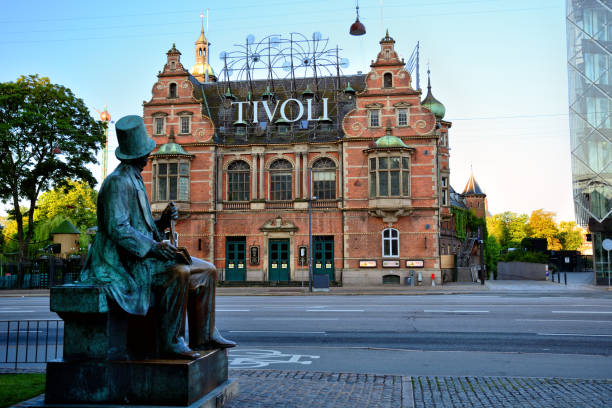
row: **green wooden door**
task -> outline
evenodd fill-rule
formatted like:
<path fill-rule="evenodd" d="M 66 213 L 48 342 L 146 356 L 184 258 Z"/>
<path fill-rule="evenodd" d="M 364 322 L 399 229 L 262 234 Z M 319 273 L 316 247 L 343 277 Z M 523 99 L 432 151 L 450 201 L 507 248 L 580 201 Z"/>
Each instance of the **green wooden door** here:
<path fill-rule="evenodd" d="M 289 239 L 269 239 L 269 263 L 268 267 L 269 273 L 269 281 L 289 281 L 290 272 L 289 257 Z"/>
<path fill-rule="evenodd" d="M 225 280 L 230 281 L 242 281 L 246 280 L 246 237 L 228 237 L 226 240 L 226 263 Z"/>
<path fill-rule="evenodd" d="M 313 272 L 315 275 L 328 274 L 330 282 L 334 280 L 334 241 L 333 236 L 315 236 L 313 239 Z"/>

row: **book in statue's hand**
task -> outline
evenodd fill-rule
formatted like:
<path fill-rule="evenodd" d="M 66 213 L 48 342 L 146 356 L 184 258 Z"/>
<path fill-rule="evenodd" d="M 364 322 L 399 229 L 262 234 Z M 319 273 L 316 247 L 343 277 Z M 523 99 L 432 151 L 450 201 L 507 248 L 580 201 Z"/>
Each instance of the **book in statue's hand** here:
<path fill-rule="evenodd" d="M 187 248 L 183 247 L 179 247 L 177 248 L 176 257 L 176 261 L 183 264 L 190 265 L 192 264 L 192 260 Z"/>

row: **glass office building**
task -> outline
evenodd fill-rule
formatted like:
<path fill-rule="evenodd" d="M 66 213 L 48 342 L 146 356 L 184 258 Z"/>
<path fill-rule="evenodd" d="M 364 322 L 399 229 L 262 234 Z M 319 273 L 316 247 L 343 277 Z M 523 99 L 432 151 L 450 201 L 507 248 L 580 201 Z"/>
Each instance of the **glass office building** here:
<path fill-rule="evenodd" d="M 573 193 L 577 222 L 588 227 L 592 235 L 595 275 L 598 284 L 608 284 L 608 276 L 610 272 L 609 253 L 602 248 L 602 241 L 607 238 L 612 239 L 612 0 L 567 0 L 567 41 L 569 92 L 569 112 L 572 159 Z"/>

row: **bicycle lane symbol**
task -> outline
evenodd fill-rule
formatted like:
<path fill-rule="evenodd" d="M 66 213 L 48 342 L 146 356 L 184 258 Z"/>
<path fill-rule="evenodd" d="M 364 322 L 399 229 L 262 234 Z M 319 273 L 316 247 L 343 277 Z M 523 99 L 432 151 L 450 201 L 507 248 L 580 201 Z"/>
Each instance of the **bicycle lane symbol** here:
<path fill-rule="evenodd" d="M 293 364 L 310 365 L 313 359 L 317 359 L 321 356 L 294 354 L 285 354 L 279 351 L 275 350 L 248 349 L 229 350 L 229 364 L 230 368 L 261 368 L 266 367 L 272 364 Z"/>

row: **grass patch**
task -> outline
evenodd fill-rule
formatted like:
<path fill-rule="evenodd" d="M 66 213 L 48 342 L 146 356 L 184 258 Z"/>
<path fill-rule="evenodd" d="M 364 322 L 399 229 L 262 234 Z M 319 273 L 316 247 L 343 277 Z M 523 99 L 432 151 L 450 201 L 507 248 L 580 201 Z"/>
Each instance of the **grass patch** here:
<path fill-rule="evenodd" d="M 0 374 L 0 408 L 8 407 L 20 402 L 34 397 L 43 393 L 45 389 L 45 374 L 41 373 L 35 373 L 31 374 Z"/>

